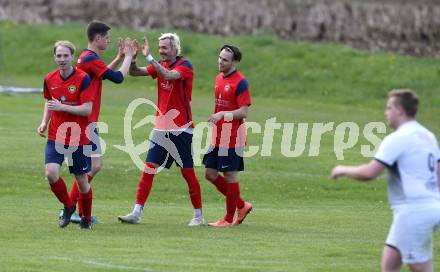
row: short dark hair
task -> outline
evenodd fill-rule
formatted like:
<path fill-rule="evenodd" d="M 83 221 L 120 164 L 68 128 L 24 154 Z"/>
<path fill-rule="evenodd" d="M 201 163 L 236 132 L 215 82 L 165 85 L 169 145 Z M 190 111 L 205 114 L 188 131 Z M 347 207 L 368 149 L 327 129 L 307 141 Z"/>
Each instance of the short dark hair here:
<path fill-rule="evenodd" d="M 411 117 L 415 117 L 418 111 L 419 99 L 415 91 L 408 89 L 395 89 L 390 91 L 388 96 L 389 98 L 394 97 L 395 99 L 395 104 L 401 106 L 404 110 L 407 116 Z"/>
<path fill-rule="evenodd" d="M 87 29 L 87 35 L 88 39 L 90 42 L 94 40 L 97 35 L 106 35 L 107 33 L 111 28 L 106 24 L 102 22 L 98 21 L 93 21 L 89 23 Z"/>
<path fill-rule="evenodd" d="M 242 54 L 237 46 L 229 45 L 223 45 L 220 50 L 220 52 L 225 49 L 233 54 L 233 60 L 239 62 L 240 62 L 242 58 Z"/>

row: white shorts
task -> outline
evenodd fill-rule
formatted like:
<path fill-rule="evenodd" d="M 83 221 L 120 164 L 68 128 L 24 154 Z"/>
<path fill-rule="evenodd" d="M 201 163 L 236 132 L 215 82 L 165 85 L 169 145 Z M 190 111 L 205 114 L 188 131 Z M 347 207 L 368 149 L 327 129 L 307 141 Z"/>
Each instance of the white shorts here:
<path fill-rule="evenodd" d="M 433 234 L 440 225 L 440 203 L 431 203 L 422 205 L 418 204 L 401 206 L 397 207 L 393 207 L 393 220 L 386 242 L 386 244 L 398 250 L 402 258 L 402 262 L 406 264 L 411 264 L 427 262 L 432 259 L 433 238 Z"/>

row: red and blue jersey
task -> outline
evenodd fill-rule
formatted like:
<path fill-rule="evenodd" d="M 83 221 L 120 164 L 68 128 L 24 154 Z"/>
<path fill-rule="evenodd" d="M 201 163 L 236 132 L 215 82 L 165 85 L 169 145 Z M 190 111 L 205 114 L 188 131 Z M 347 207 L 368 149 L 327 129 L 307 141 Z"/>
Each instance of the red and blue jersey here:
<path fill-rule="evenodd" d="M 242 74 L 238 71 L 235 71 L 225 77 L 223 73 L 221 73 L 216 77 L 215 90 L 215 113 L 222 111 L 233 111 L 245 106 L 251 106 L 251 100 L 248 82 Z M 236 147 L 244 147 L 246 140 L 246 130 L 243 119 L 238 120 L 226 121 L 224 118 L 217 122 L 211 140 L 211 144 L 217 147 L 231 148 Z"/>
<path fill-rule="evenodd" d="M 94 94 L 90 87 L 91 82 L 89 76 L 84 72 L 75 68 L 73 73 L 65 79 L 62 78 L 58 69 L 46 75 L 44 82 L 43 94 L 45 99 L 50 100 L 54 98 L 67 105 L 77 106 L 94 100 Z M 48 133 L 48 140 L 52 140 L 63 144 L 75 146 L 88 144 L 90 141 L 86 135 L 86 129 L 89 123 L 87 116 L 81 116 L 62 111 L 51 111 L 49 128 Z"/>
<path fill-rule="evenodd" d="M 92 112 L 89 117 L 89 122 L 98 122 L 101 105 L 102 85 L 102 75 L 109 69 L 102 59 L 98 56 L 95 52 L 88 49 L 84 49 L 78 59 L 76 67 L 81 70 L 87 73 L 91 80 L 91 84 L 90 88 L 95 95 Z"/>
<path fill-rule="evenodd" d="M 149 74 L 155 79 L 157 78 L 158 92 L 158 107 L 159 109 L 156 115 L 155 129 L 170 130 L 183 129 L 189 127 L 193 128 L 191 108 L 190 109 L 190 104 L 192 96 L 192 86 L 194 75 L 193 68 L 191 62 L 183 57 L 178 56 L 175 62 L 169 65 L 164 60 L 159 63 L 168 70 L 174 70 L 180 72 L 181 78 L 177 80 L 166 80 L 160 76 L 152 65 L 148 65 L 146 68 Z M 177 110 L 176 118 L 172 119 L 168 117 L 172 115 L 166 115 L 171 110 Z"/>

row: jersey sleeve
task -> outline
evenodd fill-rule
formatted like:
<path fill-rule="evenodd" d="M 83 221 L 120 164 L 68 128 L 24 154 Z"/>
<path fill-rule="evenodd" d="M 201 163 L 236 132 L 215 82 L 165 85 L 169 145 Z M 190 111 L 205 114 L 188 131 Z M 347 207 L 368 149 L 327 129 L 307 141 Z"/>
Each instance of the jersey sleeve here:
<path fill-rule="evenodd" d="M 45 99 L 50 100 L 52 98 L 49 92 L 49 90 L 47 84 L 46 79 L 44 79 L 43 88 L 43 95 Z"/>
<path fill-rule="evenodd" d="M 85 67 L 88 74 L 93 73 L 95 76 L 100 77 L 109 69 L 102 59 L 101 60 L 98 56 L 92 55 L 88 55 L 81 58 L 81 65 Z"/>
<path fill-rule="evenodd" d="M 437 139 L 436 139 L 434 135 L 433 136 L 435 140 L 436 150 L 436 158 L 438 163 L 440 163 L 440 150 Z"/>
<path fill-rule="evenodd" d="M 91 82 L 90 77 L 87 75 L 85 75 L 82 81 L 80 88 L 80 103 L 82 104 L 93 101 L 95 97 L 94 92 L 92 88 L 90 88 Z"/>
<path fill-rule="evenodd" d="M 175 68 L 173 69 L 176 71 L 181 75 L 181 79 L 186 79 L 193 78 L 194 74 L 193 69 L 193 67 L 190 61 L 186 60 L 185 60 L 181 63 Z"/>
<path fill-rule="evenodd" d="M 397 161 L 400 156 L 404 151 L 406 146 L 406 142 L 402 139 L 399 139 L 392 134 L 391 134 L 384 138 L 384 139 L 380 145 L 376 154 L 374 157 L 375 159 L 388 167 L 390 167 Z"/>
<path fill-rule="evenodd" d="M 146 65 L 146 68 L 148 72 L 148 73 L 153 79 L 157 78 L 158 74 L 156 70 L 152 65 L 148 65 L 147 67 Z"/>
<path fill-rule="evenodd" d="M 437 146 L 437 153 L 436 151 L 437 157 L 437 162 L 440 163 L 440 150 Z"/>
<path fill-rule="evenodd" d="M 122 73 L 119 71 L 114 71 L 110 68 L 106 70 L 103 75 L 102 75 L 104 79 L 108 79 L 114 83 L 119 84 L 123 82 L 124 81 L 124 77 Z"/>
<path fill-rule="evenodd" d="M 237 87 L 236 94 L 237 103 L 239 107 L 246 106 L 250 106 L 251 104 L 251 100 L 249 88 L 248 83 L 246 79 L 242 79 L 239 83 Z"/>

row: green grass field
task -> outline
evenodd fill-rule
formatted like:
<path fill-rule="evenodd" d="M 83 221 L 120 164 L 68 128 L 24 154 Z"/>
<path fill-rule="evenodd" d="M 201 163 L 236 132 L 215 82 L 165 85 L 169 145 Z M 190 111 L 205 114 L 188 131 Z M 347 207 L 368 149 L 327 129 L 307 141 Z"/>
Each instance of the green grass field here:
<path fill-rule="evenodd" d="M 57 216 L 61 206 L 53 195 L 44 176 L 44 140 L 35 132 L 41 120 L 44 101 L 41 94 L 0 94 L 0 212 L 0 271 L 128 271 L 379 271 L 380 256 L 391 220 L 391 212 L 387 201 L 385 176 L 372 183 L 363 184 L 345 180 L 335 182 L 329 179 L 330 170 L 337 162 L 334 150 L 334 130 L 323 135 L 318 156 L 308 157 L 311 136 L 309 130 L 304 155 L 292 158 L 283 157 L 281 150 L 281 130 L 275 131 L 271 157 L 258 155 L 245 159 L 246 171 L 240 174 L 242 195 L 254 204 L 255 209 L 241 226 L 229 229 L 191 228 L 186 226 L 192 215 L 192 209 L 186 192 L 187 188 L 176 167 L 157 176 L 140 225 L 123 225 L 117 222 L 117 216 L 131 211 L 140 173 L 128 155 L 113 146 L 124 144 L 123 119 L 128 104 L 135 98 L 148 98 L 156 101 L 155 83 L 151 79 L 130 77 L 121 85 L 104 84 L 101 120 L 109 124 L 109 133 L 100 135 L 107 143 L 103 169 L 93 182 L 94 194 L 93 213 L 104 223 L 95 225 L 92 231 L 81 231 L 73 224 L 64 229 L 58 229 Z M 419 120 L 439 136 L 440 71 L 435 60 L 410 58 L 387 53 L 372 54 L 339 45 L 290 42 L 265 34 L 253 37 L 238 37 L 228 38 L 181 32 L 184 54 L 193 62 L 196 73 L 192 106 L 195 123 L 205 121 L 213 110 L 212 94 L 216 69 L 217 50 L 224 43 L 235 43 L 242 47 L 244 57 L 240 68 L 250 81 L 253 103 L 248 120 L 264 126 L 266 120 L 275 117 L 279 123 L 295 123 L 294 140 L 298 123 L 329 123 L 356 122 L 362 130 L 367 122 L 382 122 L 386 95 L 390 88 L 409 87 L 418 91 L 422 100 Z M 85 25 L 47 26 L 18 25 L 10 22 L 0 22 L 0 85 L 40 87 L 45 74 L 57 67 L 52 58 L 52 44 L 59 39 L 71 39 L 79 49 L 86 47 L 84 31 Z M 197 166 L 196 170 L 202 186 L 205 219 L 209 222 L 216 220 L 224 214 L 224 200 L 204 178 L 202 166 Z M 354 164 L 369 161 L 360 155 L 361 145 L 369 143 L 361 133 L 358 144 L 344 153 L 345 163 Z M 134 132 L 135 143 L 140 143 L 148 137 L 151 127 L 144 127 Z M 113 42 L 119 34 L 140 37 L 146 34 L 124 29 L 116 29 L 112 32 Z M 262 147 L 263 134 L 249 133 L 249 144 Z M 434 264 L 440 268 L 439 239 L 436 235 Z M 114 41 L 103 57 L 109 62 L 117 49 Z M 64 166 L 62 175 L 70 188 L 72 178 Z M 135 120 L 139 120 L 153 110 L 136 111 Z M 160 31 L 146 33 L 153 45 Z"/>

